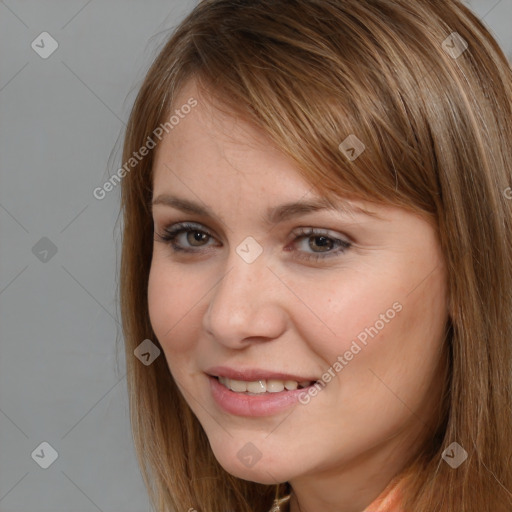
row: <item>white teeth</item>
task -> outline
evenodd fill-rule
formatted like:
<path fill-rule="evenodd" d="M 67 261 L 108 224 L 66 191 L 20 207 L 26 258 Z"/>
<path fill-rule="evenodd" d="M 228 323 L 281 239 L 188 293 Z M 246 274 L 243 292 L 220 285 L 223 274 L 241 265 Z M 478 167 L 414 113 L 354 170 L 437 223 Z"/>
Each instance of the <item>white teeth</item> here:
<path fill-rule="evenodd" d="M 229 388 L 236 392 L 246 392 L 247 390 L 247 382 L 244 381 L 230 380 L 229 379 Z M 228 385 L 228 384 L 224 384 L 227 385 Z"/>
<path fill-rule="evenodd" d="M 273 392 L 280 392 L 284 390 L 285 388 L 285 384 L 283 381 L 275 380 L 267 380 L 266 386 L 268 391 L 272 393 Z"/>
<path fill-rule="evenodd" d="M 226 377 L 218 377 L 219 382 L 228 388 L 235 392 L 243 393 L 246 392 L 256 394 L 261 394 L 267 392 L 274 393 L 281 392 L 285 390 L 295 390 L 299 388 L 307 387 L 313 383 L 310 381 L 304 381 L 300 382 L 289 380 L 284 381 L 275 379 L 252 381 L 243 381 L 225 378 Z"/>
<path fill-rule="evenodd" d="M 258 380 L 260 381 L 255 381 L 247 382 L 247 392 L 254 393 L 264 393 L 267 391 L 266 386 L 266 381 L 264 380 Z"/>

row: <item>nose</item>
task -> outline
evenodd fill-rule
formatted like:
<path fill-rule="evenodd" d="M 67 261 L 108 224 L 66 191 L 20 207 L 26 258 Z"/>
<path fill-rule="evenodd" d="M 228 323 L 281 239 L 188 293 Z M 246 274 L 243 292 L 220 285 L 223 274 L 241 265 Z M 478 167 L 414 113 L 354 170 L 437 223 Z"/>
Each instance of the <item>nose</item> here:
<path fill-rule="evenodd" d="M 285 330 L 288 318 L 284 304 L 287 289 L 267 266 L 266 258 L 261 254 L 253 263 L 247 263 L 234 250 L 227 266 L 227 271 L 214 288 L 210 297 L 208 308 L 203 317 L 203 328 L 218 342 L 230 348 L 242 348 L 252 343 L 272 340 L 280 337 Z"/>

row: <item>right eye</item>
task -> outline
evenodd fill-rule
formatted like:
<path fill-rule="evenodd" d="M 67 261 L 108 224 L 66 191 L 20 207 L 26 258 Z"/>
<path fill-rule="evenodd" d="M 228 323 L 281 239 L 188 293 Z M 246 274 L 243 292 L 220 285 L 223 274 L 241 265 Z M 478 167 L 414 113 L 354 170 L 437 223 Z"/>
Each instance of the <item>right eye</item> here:
<path fill-rule="evenodd" d="M 213 237 L 213 235 L 199 226 L 194 224 L 186 223 L 178 223 L 170 227 L 166 227 L 163 234 L 159 234 L 155 232 L 158 241 L 168 244 L 174 251 L 187 252 L 199 252 L 193 249 L 194 247 L 199 248 L 207 246 L 203 242 L 207 241 Z"/>

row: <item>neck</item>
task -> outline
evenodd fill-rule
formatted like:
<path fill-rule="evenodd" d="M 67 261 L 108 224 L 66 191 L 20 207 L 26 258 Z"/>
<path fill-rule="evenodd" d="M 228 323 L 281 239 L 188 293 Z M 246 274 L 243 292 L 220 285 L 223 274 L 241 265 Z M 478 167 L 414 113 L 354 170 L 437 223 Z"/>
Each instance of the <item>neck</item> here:
<path fill-rule="evenodd" d="M 323 512 L 364 512 L 369 505 L 378 505 L 378 499 L 388 486 L 393 485 L 397 482 L 410 453 L 411 444 L 405 444 L 403 434 L 388 440 L 385 447 L 379 446 L 369 451 L 362 457 L 342 469 L 328 470 L 312 475 L 303 475 L 299 478 L 290 480 L 292 487 L 289 512 L 311 512 L 319 510 Z M 417 436 L 410 440 L 417 442 Z"/>

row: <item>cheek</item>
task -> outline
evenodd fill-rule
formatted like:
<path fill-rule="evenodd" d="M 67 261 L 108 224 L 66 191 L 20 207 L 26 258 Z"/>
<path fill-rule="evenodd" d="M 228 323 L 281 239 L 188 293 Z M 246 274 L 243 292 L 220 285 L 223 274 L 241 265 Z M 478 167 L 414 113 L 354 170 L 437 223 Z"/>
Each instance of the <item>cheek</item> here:
<path fill-rule="evenodd" d="M 307 299 L 306 305 L 314 314 L 299 313 L 299 308 L 304 304 L 298 304 L 294 317 L 299 322 L 302 339 L 307 340 L 313 352 L 317 353 L 327 365 L 334 364 L 338 356 L 353 348 L 354 353 L 359 350 L 352 343 L 357 342 L 364 350 L 373 339 L 381 338 L 383 333 L 389 330 L 401 315 L 402 306 L 400 302 L 399 284 L 395 280 L 392 286 L 383 279 L 374 279 L 361 273 L 344 273 L 334 280 L 328 276 L 322 281 L 316 280 L 314 286 L 304 282 L 300 288 Z"/>
<path fill-rule="evenodd" d="M 365 412 L 361 411 L 367 421 L 371 421 L 372 411 L 382 411 L 382 420 L 397 425 L 408 420 L 413 411 L 426 422 L 429 418 L 432 405 L 429 401 L 436 396 L 437 386 L 441 384 L 438 373 L 441 353 L 445 343 L 444 335 L 447 318 L 446 305 L 442 294 L 435 293 L 436 286 L 433 282 L 428 294 L 412 294 L 400 299 L 402 310 L 379 331 L 375 321 L 378 332 L 371 329 L 373 336 L 369 335 L 367 344 L 346 368 L 340 394 L 346 402 L 358 397 L 357 403 L 366 404 Z"/>
<path fill-rule="evenodd" d="M 160 342 L 162 342 L 161 335 L 165 332 L 166 324 L 168 330 L 172 325 L 172 320 L 169 316 L 173 309 L 172 304 L 174 303 L 171 290 L 167 283 L 168 276 L 164 273 L 159 265 L 152 263 L 149 275 L 148 286 L 148 308 L 151 325 Z"/>
<path fill-rule="evenodd" d="M 200 322 L 190 322 L 194 314 L 194 307 L 200 299 L 201 295 L 200 290 L 195 290 L 191 281 L 187 279 L 185 273 L 156 259 L 152 264 L 150 271 L 148 283 L 148 305 L 150 320 L 153 330 L 163 348 L 167 352 L 179 353 L 192 346 L 187 330 L 195 326 L 200 326 Z"/>
<path fill-rule="evenodd" d="M 308 293 L 308 302 L 321 320 L 314 320 L 312 315 L 296 315 L 300 320 L 301 338 L 307 341 L 310 350 L 320 358 L 324 366 L 321 370 L 330 371 L 331 378 L 326 373 L 324 378 L 341 392 L 337 395 L 330 395 L 333 399 L 346 401 L 365 395 L 372 401 L 377 395 L 392 395 L 386 385 L 416 399 L 416 395 L 433 376 L 444 340 L 443 336 L 447 318 L 447 304 L 442 280 L 439 276 L 435 276 L 413 291 L 417 278 L 398 273 L 381 279 L 361 275 L 348 279 L 341 279 L 336 282 L 318 282 Z"/>

